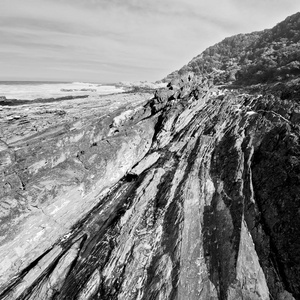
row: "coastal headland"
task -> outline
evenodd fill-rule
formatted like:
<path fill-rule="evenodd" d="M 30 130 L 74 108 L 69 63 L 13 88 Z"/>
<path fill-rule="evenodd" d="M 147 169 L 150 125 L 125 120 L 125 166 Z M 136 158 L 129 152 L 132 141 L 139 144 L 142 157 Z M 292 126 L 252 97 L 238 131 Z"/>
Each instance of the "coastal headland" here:
<path fill-rule="evenodd" d="M 200 299 L 223 300 L 300 300 L 300 81 L 299 74 L 300 12 L 269 30 L 228 38 L 206 50 L 181 69 L 170 74 L 164 80 L 167 87 L 150 92 L 136 90 L 122 94 L 66 99 L 52 99 L 1 105 L 0 162 L 0 299 L 37 300 L 41 299 L 118 300 L 192 300 Z"/>

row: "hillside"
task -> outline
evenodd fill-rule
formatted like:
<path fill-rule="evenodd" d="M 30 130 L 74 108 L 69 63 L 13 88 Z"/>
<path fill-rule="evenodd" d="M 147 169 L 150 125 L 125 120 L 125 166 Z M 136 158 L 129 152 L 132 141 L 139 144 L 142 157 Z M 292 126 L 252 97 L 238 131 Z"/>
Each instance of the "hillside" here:
<path fill-rule="evenodd" d="M 171 74 L 166 79 L 167 81 L 172 78 L 177 76 L 181 76 L 189 72 L 203 76 L 210 74 L 214 77 L 214 84 L 221 84 L 248 85 L 262 83 L 281 82 L 281 81 L 294 78 L 300 75 L 300 13 L 296 13 L 275 26 L 274 28 L 248 34 L 241 34 L 227 38 L 202 52 L 201 54 L 194 58 L 185 66 Z"/>

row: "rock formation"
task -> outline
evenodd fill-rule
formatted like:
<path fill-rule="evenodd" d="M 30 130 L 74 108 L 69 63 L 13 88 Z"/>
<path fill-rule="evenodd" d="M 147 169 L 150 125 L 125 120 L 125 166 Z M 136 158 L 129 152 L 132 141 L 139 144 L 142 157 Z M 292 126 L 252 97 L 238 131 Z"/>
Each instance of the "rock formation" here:
<path fill-rule="evenodd" d="M 51 127 L 25 139 L 9 143 L 1 141 L 1 184 L 0 299 L 150 299 L 279 299 L 300 299 L 300 104 L 293 88 L 284 82 L 286 93 L 278 92 L 276 85 L 234 89 L 214 86 L 212 78 L 189 75 L 172 79 L 165 90 L 157 91 L 151 100 L 130 107 L 115 110 L 109 114 L 84 116 L 76 121 L 68 120 L 58 128 Z"/>

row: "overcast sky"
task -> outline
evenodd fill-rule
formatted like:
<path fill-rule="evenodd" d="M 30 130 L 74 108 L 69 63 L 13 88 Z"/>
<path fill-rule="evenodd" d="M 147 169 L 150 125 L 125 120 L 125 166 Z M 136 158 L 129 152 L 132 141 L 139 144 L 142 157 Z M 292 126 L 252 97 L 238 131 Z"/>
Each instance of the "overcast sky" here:
<path fill-rule="evenodd" d="M 113 82 L 124 80 L 146 80 L 153 81 L 161 79 L 171 72 L 181 67 L 206 48 L 233 34 L 250 32 L 272 27 L 290 15 L 300 11 L 300 0 L 295 0 L 0 0 L 0 80 L 45 80 L 68 81 Z"/>

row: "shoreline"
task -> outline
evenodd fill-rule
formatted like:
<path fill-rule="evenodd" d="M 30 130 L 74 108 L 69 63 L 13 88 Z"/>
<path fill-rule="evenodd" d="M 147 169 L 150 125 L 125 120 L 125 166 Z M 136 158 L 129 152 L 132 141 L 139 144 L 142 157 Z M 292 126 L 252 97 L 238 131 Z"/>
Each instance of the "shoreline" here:
<path fill-rule="evenodd" d="M 51 131 L 51 128 L 64 126 L 72 128 L 73 124 L 80 120 L 84 122 L 91 118 L 97 117 L 101 118 L 123 108 L 124 110 L 133 108 L 143 104 L 153 96 L 153 93 L 141 92 L 133 93 L 117 93 L 108 95 L 88 96 L 84 98 L 63 99 L 56 101 L 30 101 L 25 103 L 13 105 L 0 106 L 0 140 L 8 144 L 8 145 L 25 140 L 31 136 L 47 131 Z"/>

